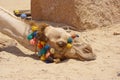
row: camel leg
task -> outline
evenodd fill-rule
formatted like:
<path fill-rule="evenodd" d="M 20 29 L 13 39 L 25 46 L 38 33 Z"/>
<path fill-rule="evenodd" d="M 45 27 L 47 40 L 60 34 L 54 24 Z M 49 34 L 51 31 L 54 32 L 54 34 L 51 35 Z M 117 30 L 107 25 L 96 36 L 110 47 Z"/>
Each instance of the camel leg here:
<path fill-rule="evenodd" d="M 4 50 L 6 48 L 16 46 L 17 44 L 15 40 L 11 39 L 0 38 L 0 51 Z"/>

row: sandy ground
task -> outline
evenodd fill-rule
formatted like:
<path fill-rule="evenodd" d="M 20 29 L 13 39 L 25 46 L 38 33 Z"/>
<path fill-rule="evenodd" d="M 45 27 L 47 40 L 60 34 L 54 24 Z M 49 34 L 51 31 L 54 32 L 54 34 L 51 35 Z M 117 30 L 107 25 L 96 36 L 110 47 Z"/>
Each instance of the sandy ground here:
<path fill-rule="evenodd" d="M 84 62 L 71 59 L 70 59 L 58 64 L 52 63 L 53 64 L 48 64 L 44 63 L 38 59 L 36 55 L 34 55 L 34 53 L 25 48 L 19 44 L 15 47 L 7 48 L 3 51 L 0 52 L 0 80 L 120 80 L 120 35 L 113 35 L 114 32 L 119 32 L 120 34 L 120 24 L 116 24 L 107 27 L 94 29 L 95 30 L 90 30 L 82 32 L 75 32 L 81 35 L 80 38 L 82 38 L 93 47 L 93 52 L 97 55 L 97 59 L 93 61 L 84 61 Z M 12 10 L 16 9 L 29 9 L 30 7 L 30 0 L 0 0 L 0 6 L 2 6 L 12 12 Z M 1 33 L 0 34 L 0 38 L 10 39 L 8 38 L 11 38 Z"/>

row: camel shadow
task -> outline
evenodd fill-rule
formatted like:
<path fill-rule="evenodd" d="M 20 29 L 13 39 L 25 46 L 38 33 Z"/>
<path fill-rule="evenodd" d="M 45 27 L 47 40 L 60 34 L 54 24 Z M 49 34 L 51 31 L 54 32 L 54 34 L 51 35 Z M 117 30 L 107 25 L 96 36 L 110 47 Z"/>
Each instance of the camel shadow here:
<path fill-rule="evenodd" d="M 13 47 L 9 47 L 2 49 L 2 51 L 6 51 L 6 52 L 10 53 L 19 57 L 28 57 L 32 58 L 36 60 L 39 60 L 39 56 L 38 58 L 37 54 L 30 54 L 32 55 L 26 54 L 23 52 L 18 48 L 14 46 Z"/>
<path fill-rule="evenodd" d="M 10 47 L 7 47 L 2 49 L 1 51 L 5 51 L 18 57 L 27 57 L 31 58 L 35 60 L 40 60 L 37 54 L 30 54 L 28 53 L 26 54 L 23 52 L 18 48 L 14 46 Z M 69 61 L 69 59 L 64 59 L 66 60 L 63 60 L 59 63 L 65 63 Z M 76 59 L 75 59 L 73 60 L 80 61 Z"/>

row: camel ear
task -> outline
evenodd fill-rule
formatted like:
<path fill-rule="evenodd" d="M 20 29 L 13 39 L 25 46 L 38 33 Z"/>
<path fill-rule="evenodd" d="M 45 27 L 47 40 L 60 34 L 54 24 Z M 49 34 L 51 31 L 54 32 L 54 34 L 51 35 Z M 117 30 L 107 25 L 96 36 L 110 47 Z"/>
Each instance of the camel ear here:
<path fill-rule="evenodd" d="M 43 22 L 41 23 L 37 23 L 34 21 L 30 21 L 29 24 L 31 26 L 38 26 L 39 28 L 40 33 L 41 32 L 44 32 L 45 28 L 49 26 L 48 24 Z"/>
<path fill-rule="evenodd" d="M 39 26 L 41 30 L 41 32 L 44 32 L 45 28 L 49 26 L 47 23 L 41 23 L 37 26 Z"/>

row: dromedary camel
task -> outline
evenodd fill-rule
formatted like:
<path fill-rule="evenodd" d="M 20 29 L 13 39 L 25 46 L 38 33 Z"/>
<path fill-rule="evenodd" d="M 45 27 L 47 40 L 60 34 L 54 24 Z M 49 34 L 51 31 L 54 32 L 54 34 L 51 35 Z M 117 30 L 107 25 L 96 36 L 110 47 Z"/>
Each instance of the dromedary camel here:
<path fill-rule="evenodd" d="M 46 25 L 48 26 L 44 29 L 43 33 L 47 39 L 47 43 L 56 50 L 55 51 L 56 54 L 54 54 L 54 58 L 59 59 L 67 59 L 65 58 L 69 59 L 69 58 L 81 60 L 94 60 L 96 57 L 92 50 L 92 49 L 89 45 L 85 43 L 80 41 L 80 38 L 75 38 L 72 43 L 72 48 L 69 48 L 69 49 L 65 47 L 67 43 L 67 38 L 69 38 L 71 36 L 69 32 L 68 34 L 64 29 L 60 28 L 56 28 L 49 25 Z M 31 27 L 30 25 L 25 23 L 25 22 L 18 19 L 13 15 L 9 13 L 9 12 L 4 9 L 0 7 L 0 32 L 1 32 L 5 34 L 6 34 L 14 39 L 15 39 L 21 44 L 25 47 L 31 50 L 34 50 L 34 47 L 29 44 L 29 42 L 26 37 L 27 37 L 30 32 Z M 38 24 L 37 24 L 38 26 L 40 25 Z M 40 27 L 41 29 L 41 26 Z"/>

